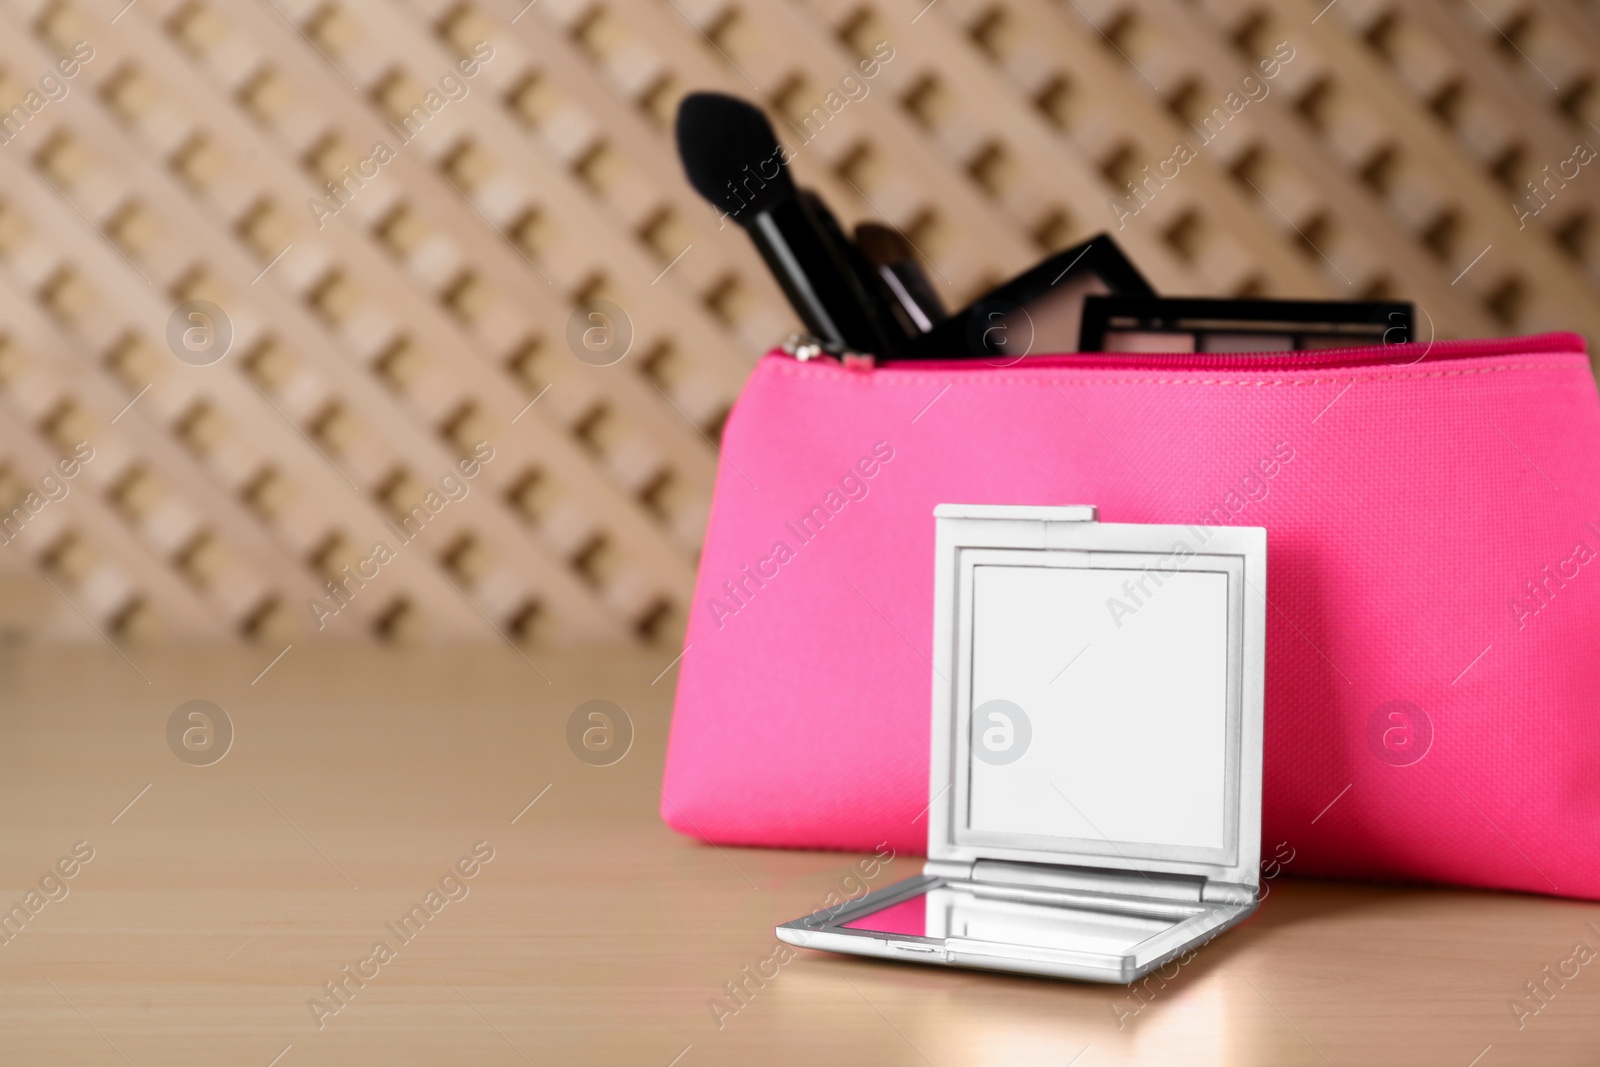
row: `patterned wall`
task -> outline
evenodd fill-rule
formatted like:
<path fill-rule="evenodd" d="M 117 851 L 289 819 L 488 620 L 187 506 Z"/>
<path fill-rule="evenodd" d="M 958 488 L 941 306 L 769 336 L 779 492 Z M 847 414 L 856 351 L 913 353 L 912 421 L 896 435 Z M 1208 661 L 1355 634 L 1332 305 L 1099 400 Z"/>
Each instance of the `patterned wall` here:
<path fill-rule="evenodd" d="M 795 170 L 848 221 L 881 216 L 913 240 L 952 307 L 1049 252 L 1108 228 L 1165 293 L 1414 298 L 1439 337 L 1573 328 L 1600 339 L 1600 5 L 1582 0 L 932 0 L 0 0 L 0 327 L 0 630 L 8 640 L 251 641 L 273 649 L 297 640 L 505 640 L 521 645 L 678 640 L 703 530 L 722 423 L 754 358 L 791 329 L 792 317 L 749 244 L 686 187 L 671 142 L 671 115 L 684 92 L 711 87 L 761 100 L 796 153 Z M 567 338 L 596 300 L 612 303 L 615 361 L 577 357 Z"/>

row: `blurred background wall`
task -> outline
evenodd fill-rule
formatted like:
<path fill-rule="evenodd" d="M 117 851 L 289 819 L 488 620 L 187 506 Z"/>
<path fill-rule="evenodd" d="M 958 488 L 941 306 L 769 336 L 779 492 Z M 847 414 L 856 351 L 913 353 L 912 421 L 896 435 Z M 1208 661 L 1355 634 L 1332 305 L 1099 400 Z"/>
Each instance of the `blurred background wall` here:
<path fill-rule="evenodd" d="M 257 642 L 270 652 L 296 641 L 501 641 L 532 647 L 598 641 L 673 644 L 680 639 L 714 476 L 719 430 L 754 359 L 793 329 L 792 315 L 746 239 L 687 188 L 670 137 L 676 101 L 698 87 L 744 95 L 768 107 L 802 182 L 818 188 L 846 222 L 881 217 L 911 238 L 952 308 L 1048 253 L 1108 229 L 1165 294 L 1413 298 L 1424 338 L 1570 329 L 1600 339 L 1600 2 L 1580 0 L 433 0 L 0 0 L 0 606 L 4 641 Z M 1170 182 L 1144 181 L 1182 142 L 1195 150 Z"/>

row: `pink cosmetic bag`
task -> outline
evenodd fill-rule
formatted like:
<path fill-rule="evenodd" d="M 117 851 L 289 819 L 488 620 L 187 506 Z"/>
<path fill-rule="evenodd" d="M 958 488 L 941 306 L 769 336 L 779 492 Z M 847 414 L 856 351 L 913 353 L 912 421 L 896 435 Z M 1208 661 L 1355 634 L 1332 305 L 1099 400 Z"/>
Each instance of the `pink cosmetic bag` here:
<path fill-rule="evenodd" d="M 710 842 L 921 853 L 927 834 L 934 511 L 939 502 L 1099 506 L 1102 521 L 1265 526 L 1270 557 L 1262 850 L 1291 875 L 1417 880 L 1600 899 L 1600 400 L 1580 336 L 1550 336 L 1270 355 L 1047 355 L 1004 367 L 976 360 L 855 367 L 770 353 L 755 369 L 729 420 L 680 675 L 663 787 L 662 815 L 672 827 Z"/>

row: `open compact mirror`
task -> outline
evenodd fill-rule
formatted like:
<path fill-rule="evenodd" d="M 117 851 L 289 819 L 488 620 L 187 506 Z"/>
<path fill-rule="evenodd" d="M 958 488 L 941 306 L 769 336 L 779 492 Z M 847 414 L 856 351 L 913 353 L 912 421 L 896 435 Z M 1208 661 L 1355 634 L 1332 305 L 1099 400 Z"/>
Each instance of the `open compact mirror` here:
<path fill-rule="evenodd" d="M 1099 523 L 1094 508 L 941 505 L 934 511 L 937 528 L 928 860 L 921 875 L 777 928 L 783 941 L 816 949 L 1110 982 L 1130 982 L 1245 918 L 1257 904 L 1260 825 L 1266 542 L 1264 529 Z"/>

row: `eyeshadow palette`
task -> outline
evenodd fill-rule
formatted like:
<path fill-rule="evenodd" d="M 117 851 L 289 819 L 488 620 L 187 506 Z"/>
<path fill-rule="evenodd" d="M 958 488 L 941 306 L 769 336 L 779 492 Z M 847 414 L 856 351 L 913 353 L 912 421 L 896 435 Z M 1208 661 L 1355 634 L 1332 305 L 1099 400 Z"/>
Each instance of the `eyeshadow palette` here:
<path fill-rule="evenodd" d="M 1396 301 L 1316 301 L 1248 299 L 1161 298 L 1119 295 L 1090 296 L 1085 301 L 1077 350 L 1084 352 L 1116 352 L 1233 353 L 1310 350 L 1407 343 L 1413 339 L 1413 304 Z"/>

